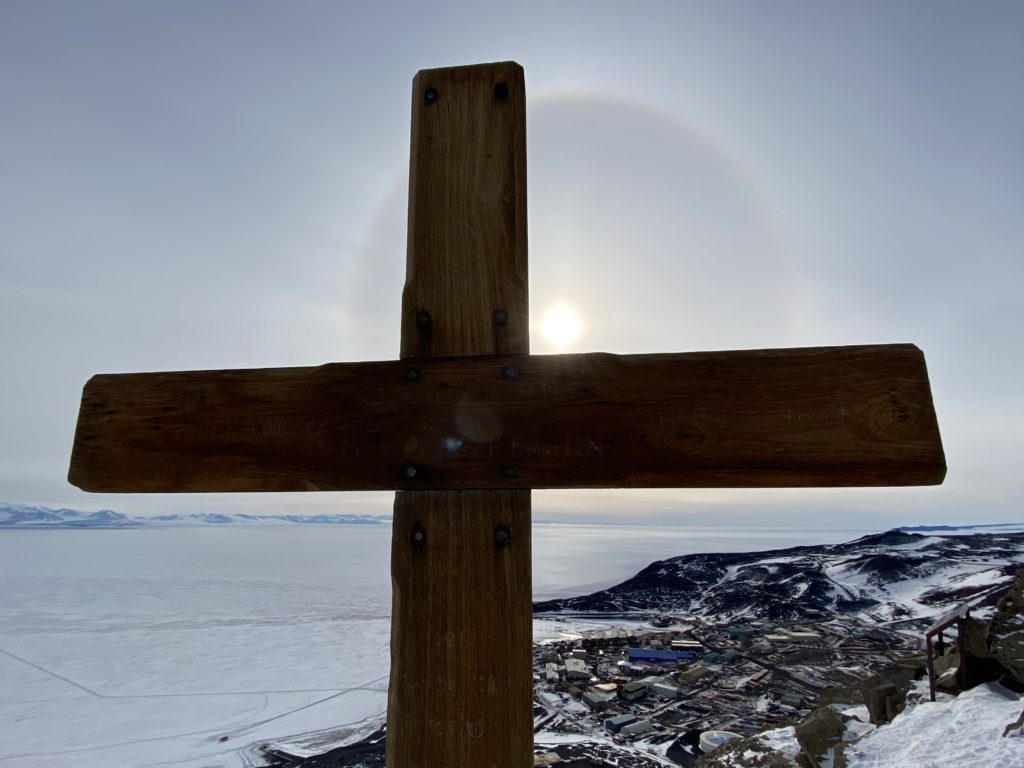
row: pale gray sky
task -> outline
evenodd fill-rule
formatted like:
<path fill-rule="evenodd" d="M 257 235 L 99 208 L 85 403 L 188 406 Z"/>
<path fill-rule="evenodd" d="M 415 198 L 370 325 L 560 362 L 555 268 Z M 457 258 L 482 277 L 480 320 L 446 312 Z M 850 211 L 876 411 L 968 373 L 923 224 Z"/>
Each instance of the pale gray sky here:
<path fill-rule="evenodd" d="M 830 526 L 1021 520 L 1023 433 L 1020 287 L 1024 273 L 1024 5 L 1009 2 L 795 3 L 479 3 L 51 2 L 6 0 L 0 12 L 0 500 L 125 511 L 387 512 L 392 494 L 93 496 L 73 489 L 65 479 L 81 385 L 96 372 L 280 366 L 397 357 L 403 276 L 411 78 L 421 68 L 513 59 L 525 66 L 528 98 L 531 308 L 535 321 L 558 302 L 576 307 L 585 329 L 570 351 L 639 352 L 893 342 L 916 342 L 926 353 L 949 466 L 946 485 L 923 489 L 764 491 L 537 492 L 535 517 Z M 534 352 L 553 351 L 535 332 Z"/>

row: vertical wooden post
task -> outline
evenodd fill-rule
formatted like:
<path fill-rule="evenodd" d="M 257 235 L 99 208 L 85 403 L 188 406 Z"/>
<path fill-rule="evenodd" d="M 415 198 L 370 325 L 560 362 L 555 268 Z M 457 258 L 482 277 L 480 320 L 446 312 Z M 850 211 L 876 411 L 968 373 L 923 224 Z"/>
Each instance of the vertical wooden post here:
<path fill-rule="evenodd" d="M 531 571 L 530 491 L 413 491 L 396 493 L 392 553 L 393 599 L 387 753 L 389 768 L 526 768 L 532 765 Z M 506 63 L 421 71 L 413 81 L 407 272 L 403 298 L 401 357 L 452 356 L 529 352 L 526 216 L 525 88 L 522 67 Z M 454 418 L 450 432 L 436 438 L 454 452 L 494 439 L 486 415 L 471 407 L 465 419 Z"/>

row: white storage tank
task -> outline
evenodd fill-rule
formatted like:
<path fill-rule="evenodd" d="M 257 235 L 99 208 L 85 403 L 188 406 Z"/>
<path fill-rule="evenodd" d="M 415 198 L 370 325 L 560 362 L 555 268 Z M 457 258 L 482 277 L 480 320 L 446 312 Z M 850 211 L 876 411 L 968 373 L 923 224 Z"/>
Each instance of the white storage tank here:
<path fill-rule="evenodd" d="M 702 733 L 699 738 L 700 749 L 704 753 L 709 753 L 721 746 L 735 739 L 741 738 L 740 734 L 732 732 L 719 730 L 710 730 Z"/>

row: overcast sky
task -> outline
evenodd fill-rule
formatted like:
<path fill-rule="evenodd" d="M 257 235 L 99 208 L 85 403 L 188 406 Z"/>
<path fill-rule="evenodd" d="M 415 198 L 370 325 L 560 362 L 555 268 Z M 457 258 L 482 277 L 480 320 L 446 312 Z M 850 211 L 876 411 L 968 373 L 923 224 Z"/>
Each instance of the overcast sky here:
<path fill-rule="evenodd" d="M 574 307 L 585 327 L 568 351 L 642 352 L 896 342 L 916 343 L 925 351 L 950 471 L 941 488 L 760 491 L 534 492 L 535 519 L 869 527 L 936 522 L 993 522 L 1024 519 L 1024 410 L 1021 339 L 1024 322 L 1024 4 L 990 2 L 776 3 L 464 3 L 54 2 L 2 0 L 0 18 L 0 500 L 141 514 L 203 511 L 388 513 L 393 494 L 89 495 L 65 482 L 81 386 L 96 372 L 284 366 L 397 357 L 404 262 L 411 80 L 418 69 L 513 59 L 526 71 L 531 311 L 536 322 L 557 303 Z M 537 331 L 533 351 L 555 351 Z"/>

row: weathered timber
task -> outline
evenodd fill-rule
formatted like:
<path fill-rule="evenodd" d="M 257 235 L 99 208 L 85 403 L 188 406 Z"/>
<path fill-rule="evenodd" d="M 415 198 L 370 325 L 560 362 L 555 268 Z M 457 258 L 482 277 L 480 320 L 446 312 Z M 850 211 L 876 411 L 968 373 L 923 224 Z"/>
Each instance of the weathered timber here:
<path fill-rule="evenodd" d="M 389 766 L 532 766 L 532 699 L 531 528 L 529 491 L 440 491 L 396 493 L 392 548 L 393 599 L 387 749 Z M 444 754 L 442 763 L 427 758 Z"/>
<path fill-rule="evenodd" d="M 392 651 L 388 706 L 387 765 L 391 768 L 426 768 L 430 766 L 528 768 L 533 765 L 531 630 L 531 491 L 525 489 L 498 491 L 402 491 L 395 495 L 392 547 Z M 529 352 L 526 219 L 525 85 L 521 66 L 510 63 L 421 71 L 413 81 L 407 272 L 402 304 L 401 353 L 402 358 Z M 402 437 L 402 451 L 415 455 L 433 443 L 452 456 L 458 454 L 474 429 L 474 444 L 481 447 L 487 415 L 448 400 L 446 419 L 433 430 L 418 429 Z M 401 392 L 435 389 L 438 404 L 446 401 L 440 381 L 430 384 L 433 361 L 406 365 Z M 390 469 L 406 482 L 421 477 L 427 466 L 410 460 Z M 493 369 L 486 390 L 495 384 Z"/>
<path fill-rule="evenodd" d="M 504 63 L 420 71 L 413 82 L 406 281 L 402 301 L 401 358 L 529 352 L 528 268 L 527 263 L 525 90 L 522 67 L 508 61 Z"/>
<path fill-rule="evenodd" d="M 309 368 L 105 375 L 95 376 L 85 388 L 69 478 L 86 490 L 143 492 L 272 491 L 382 489 L 831 486 L 929 484 L 942 482 L 945 464 L 923 356 L 913 345 L 872 346 L 641 355 L 492 356 L 335 364 Z"/>

